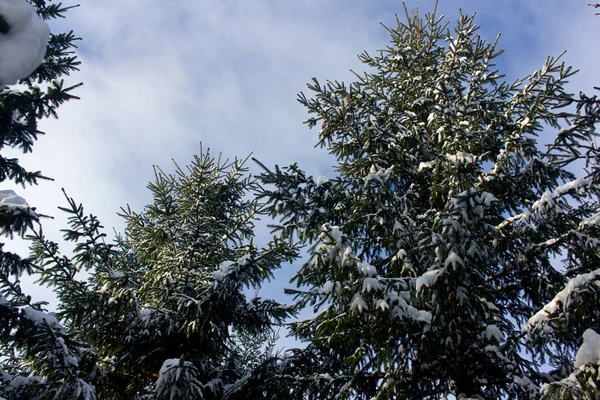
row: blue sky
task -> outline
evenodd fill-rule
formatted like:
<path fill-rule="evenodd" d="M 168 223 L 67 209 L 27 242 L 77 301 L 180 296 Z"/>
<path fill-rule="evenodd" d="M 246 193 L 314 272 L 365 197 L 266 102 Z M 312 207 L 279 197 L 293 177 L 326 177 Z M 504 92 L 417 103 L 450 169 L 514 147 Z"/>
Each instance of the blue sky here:
<path fill-rule="evenodd" d="M 20 157 L 24 165 L 56 179 L 26 190 L 16 189 L 37 211 L 57 217 L 44 223 L 48 235 L 58 242 L 67 219 L 55 209 L 65 203 L 60 190 L 64 187 L 87 211 L 98 215 L 110 234 L 111 227 L 121 231 L 124 224 L 115 212 L 127 204 L 140 211 L 151 198 L 145 184 L 153 179 L 152 164 L 171 169 L 173 159 L 184 166 L 202 146 L 227 157 L 244 157 L 251 152 L 266 165 L 297 163 L 314 175 L 329 175 L 333 161 L 323 150 L 313 148 L 319 132 L 310 130 L 302 123 L 308 116 L 295 97 L 312 78 L 352 81 L 350 70 L 363 71 L 356 55 L 367 49 L 370 53 L 387 45 L 389 35 L 378 23 L 394 26 L 395 13 L 404 14 L 401 1 L 373 0 L 207 0 L 203 1 L 105 0 L 90 2 L 68 12 L 66 19 L 50 23 L 53 31 L 73 30 L 83 38 L 78 54 L 82 63 L 81 71 L 68 78 L 68 84 L 85 83 L 76 93 L 82 100 L 70 102 L 59 110 L 59 120 L 45 120 L 40 127 L 47 135 L 39 139 L 32 154 Z M 546 57 L 568 50 L 564 60 L 581 71 L 572 81 L 571 90 L 591 92 L 593 85 L 600 86 L 597 74 L 600 60 L 595 39 L 600 36 L 600 19 L 584 0 L 517 1 L 440 0 L 439 10 L 452 24 L 461 7 L 465 13 L 477 12 L 481 35 L 491 41 L 502 31 L 499 48 L 506 50 L 498 66 L 512 80 L 542 67 Z M 294 270 L 288 268 L 269 289 L 276 296 Z M 432 10 L 435 1 L 406 1 L 409 10 L 418 5 L 423 13 Z M 36 300 L 46 299 L 49 292 L 27 285 Z M 22 243 L 12 243 L 9 247 L 23 253 L 27 251 Z"/>

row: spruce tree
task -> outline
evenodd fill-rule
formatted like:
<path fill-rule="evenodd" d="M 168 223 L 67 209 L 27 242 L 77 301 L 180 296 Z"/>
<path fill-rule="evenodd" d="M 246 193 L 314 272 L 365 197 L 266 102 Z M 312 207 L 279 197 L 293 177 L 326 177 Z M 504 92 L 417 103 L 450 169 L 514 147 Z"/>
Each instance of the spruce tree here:
<path fill-rule="evenodd" d="M 48 117 L 57 117 L 57 108 L 66 101 L 77 98 L 70 92 L 79 85 L 67 87 L 61 78 L 76 70 L 79 64 L 73 50 L 77 39 L 73 32 L 57 33 L 52 32 L 46 45 L 47 28 L 35 15 L 35 11 L 42 20 L 62 18 L 70 7 L 41 0 L 32 0 L 30 5 L 24 1 L 3 2 L 0 12 L 0 111 L 0 182 L 12 182 L 23 186 L 36 184 L 40 179 L 50 179 L 38 171 L 29 171 L 20 165 L 19 160 L 6 155 L 6 149 L 14 149 L 29 153 L 41 132 L 38 128 L 39 121 Z M 33 303 L 30 297 L 21 290 L 20 277 L 40 270 L 31 259 L 3 250 L 4 243 L 0 243 L 0 397 L 11 399 L 45 398 L 68 399 L 90 398 L 92 391 L 84 379 L 83 367 L 76 365 L 85 357 L 78 344 L 70 339 L 54 315 L 44 312 L 42 303 Z M 23 236 L 40 218 L 26 201 L 11 190 L 1 190 L 0 195 L 0 231 L 5 237 Z M 22 47 L 32 41 L 39 47 L 30 49 Z M 6 87 L 3 83 L 14 83 L 20 77 L 19 86 Z M 46 50 L 42 63 L 38 66 L 37 56 L 41 59 L 45 46 Z M 24 15 L 32 19 L 22 19 Z"/>
<path fill-rule="evenodd" d="M 156 167 L 156 180 L 148 185 L 154 199 L 141 213 L 125 207 L 122 213 L 127 229 L 114 243 L 108 243 L 97 218 L 86 214 L 81 206 L 69 197 L 69 229 L 65 229 L 65 239 L 76 243 L 73 257 L 60 255 L 57 244 L 45 238 L 40 230 L 33 236 L 35 260 L 44 267 L 42 283 L 53 286 L 60 302 L 57 315 L 74 341 L 85 344 L 95 356 L 89 375 L 98 399 L 227 399 L 262 398 L 269 388 L 264 384 L 266 376 L 272 376 L 275 366 L 272 353 L 274 329 L 295 313 L 294 308 L 251 295 L 266 280 L 272 278 L 274 270 L 297 256 L 297 248 L 276 237 L 260 249 L 254 243 L 254 224 L 264 205 L 251 195 L 256 189 L 256 178 L 247 174 L 244 160 L 227 161 L 206 152 L 196 156 L 190 166 L 169 174 Z M 83 280 L 80 276 L 81 271 L 89 271 L 89 277 Z"/>
<path fill-rule="evenodd" d="M 351 83 L 311 81 L 312 98 L 300 93 L 299 100 L 311 115 L 308 127 L 321 126 L 317 143 L 336 158 L 334 178 L 310 177 L 296 164 L 263 172 L 261 195 L 270 203 L 269 214 L 281 221 L 274 228 L 283 238 L 309 245 L 309 259 L 292 279 L 299 288 L 290 290 L 300 305 L 314 307 L 316 317 L 292 323 L 292 332 L 308 346 L 292 351 L 279 363 L 279 376 L 273 380 L 283 398 L 312 399 L 439 399 L 447 397 L 483 399 L 520 398 L 560 395 L 569 384 L 594 398 L 598 361 L 574 366 L 574 359 L 585 330 L 599 331 L 598 277 L 599 253 L 598 157 L 595 126 L 599 118 L 597 97 L 568 95 L 564 88 L 574 70 L 550 56 L 539 71 L 509 84 L 493 64 L 502 52 L 478 35 L 473 16 L 461 15 L 453 29 L 434 12 L 423 17 L 406 12 L 406 21 L 389 30 L 392 43 L 374 56 L 365 52 L 358 57 L 369 70 Z M 556 139 L 544 148 L 538 137 L 552 133 Z M 573 174 L 581 160 L 586 162 L 586 170 Z M 580 373 L 581 380 L 569 379 L 570 373 Z"/>

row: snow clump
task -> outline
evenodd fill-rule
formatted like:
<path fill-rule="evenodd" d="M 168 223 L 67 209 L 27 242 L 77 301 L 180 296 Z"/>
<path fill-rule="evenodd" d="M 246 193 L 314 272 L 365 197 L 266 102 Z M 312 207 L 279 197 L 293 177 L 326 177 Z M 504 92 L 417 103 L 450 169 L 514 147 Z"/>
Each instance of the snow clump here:
<path fill-rule="evenodd" d="M 31 209 L 25 199 L 19 196 L 12 190 L 0 190 L 0 210 L 6 210 L 16 214 L 20 212 L 28 214 L 33 217 L 37 217 L 37 214 L 33 211 Z M 0 58 L 0 63 L 2 62 Z"/>
<path fill-rule="evenodd" d="M 583 342 L 581 346 L 577 352 L 574 365 L 575 368 L 578 368 L 586 364 L 600 364 L 600 335 L 592 329 L 587 329 L 583 334 Z"/>
<path fill-rule="evenodd" d="M 313 178 L 314 182 L 317 187 L 322 185 L 328 182 L 330 180 L 326 177 L 324 176 L 317 176 L 319 177 Z"/>
<path fill-rule="evenodd" d="M 41 64 L 46 52 L 46 47 L 49 37 L 49 26 L 41 20 L 30 4 L 25 0 L 0 0 L 0 86 L 13 85 L 19 80 L 28 76 Z"/>

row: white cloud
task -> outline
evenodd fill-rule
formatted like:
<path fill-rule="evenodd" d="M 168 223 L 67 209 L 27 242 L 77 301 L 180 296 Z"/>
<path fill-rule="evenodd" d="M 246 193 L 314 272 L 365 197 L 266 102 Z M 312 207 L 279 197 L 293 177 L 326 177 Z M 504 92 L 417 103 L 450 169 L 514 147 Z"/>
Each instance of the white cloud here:
<path fill-rule="evenodd" d="M 312 148 L 317 139 L 317 131 L 309 131 L 302 123 L 308 116 L 296 100 L 296 95 L 313 76 L 324 79 L 352 80 L 349 68 L 362 69 L 356 57 L 362 51 L 383 48 L 389 40 L 379 20 L 392 27 L 395 12 L 404 15 L 400 3 L 393 1 L 368 2 L 328 1 L 263 1 L 219 0 L 170 2 L 150 0 L 106 1 L 88 2 L 67 13 L 67 18 L 50 25 L 53 30 L 72 29 L 83 38 L 80 48 L 81 70 L 68 80 L 72 83 L 85 82 L 76 93 L 83 99 L 66 104 L 59 112 L 60 120 L 45 121 L 42 127 L 47 133 L 34 147 L 34 153 L 23 158 L 25 165 L 42 171 L 57 180 L 19 192 L 41 212 L 55 215 L 57 219 L 45 223 L 56 241 L 65 222 L 65 216 L 55 211 L 57 205 L 63 205 L 61 187 L 101 218 L 107 228 L 122 229 L 122 221 L 114 214 L 128 202 L 138 211 L 151 198 L 145 186 L 153 177 L 152 164 L 170 168 L 172 158 L 184 165 L 199 149 L 199 142 L 230 157 L 247 155 L 251 151 L 267 165 L 298 162 L 312 173 L 322 175 L 332 163 L 325 152 Z M 477 10 L 484 37 L 492 41 L 500 29 L 504 34 L 499 47 L 507 50 L 500 63 L 512 76 L 519 76 L 541 66 L 548 54 L 558 55 L 564 48 L 570 51 L 565 59 L 583 71 L 574 81 L 578 88 L 589 89 L 596 83 L 597 55 L 593 49 L 600 25 L 600 20 L 587 5 L 557 0 L 534 4 L 507 0 L 493 3 L 471 0 L 460 2 L 444 2 L 442 10 L 453 24 L 460 3 L 468 13 Z M 418 5 L 427 12 L 435 3 L 411 1 L 408 6 Z"/>

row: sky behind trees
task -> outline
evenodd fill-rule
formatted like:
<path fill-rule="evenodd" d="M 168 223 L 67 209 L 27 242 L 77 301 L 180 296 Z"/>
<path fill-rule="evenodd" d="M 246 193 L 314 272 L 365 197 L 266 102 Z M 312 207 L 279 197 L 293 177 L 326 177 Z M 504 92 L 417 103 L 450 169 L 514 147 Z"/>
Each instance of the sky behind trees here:
<path fill-rule="evenodd" d="M 282 1 L 239 1 L 221 0 L 166 2 L 140 0 L 124 2 L 106 0 L 87 3 L 68 12 L 64 21 L 51 21 L 52 30 L 72 29 L 83 38 L 78 54 L 82 63 L 80 72 L 73 75 L 67 84 L 85 83 L 76 93 L 82 100 L 68 103 L 60 111 L 58 120 L 44 121 L 40 128 L 47 134 L 37 142 L 33 154 L 19 157 L 28 169 L 40 170 L 56 180 L 16 191 L 40 212 L 56 218 L 44 221 L 45 230 L 53 240 L 58 240 L 67 220 L 55 207 L 66 204 L 59 189 L 63 188 L 90 212 L 98 215 L 109 233 L 114 226 L 120 232 L 124 223 L 115 213 L 128 203 L 139 211 L 151 198 L 145 184 L 153 179 L 152 164 L 172 170 L 171 158 L 185 166 L 199 150 L 200 141 L 214 153 L 221 152 L 227 157 L 244 157 L 251 152 L 267 166 L 298 162 L 313 175 L 329 175 L 332 162 L 326 152 L 313 148 L 318 134 L 301 123 L 309 117 L 295 97 L 311 78 L 353 81 L 350 70 L 364 71 L 356 55 L 366 50 L 372 53 L 388 44 L 389 36 L 379 22 L 393 26 L 396 12 L 404 19 L 401 1 L 318 1 L 314 0 Z M 600 58 L 594 48 L 600 29 L 600 21 L 585 1 L 454 1 L 442 0 L 438 9 L 452 26 L 461 7 L 467 15 L 477 10 L 476 23 L 481 26 L 480 35 L 491 41 L 502 31 L 499 48 L 505 50 L 498 67 L 510 80 L 527 75 L 542 66 L 546 57 L 569 50 L 563 59 L 581 72 L 572 80 L 571 91 L 592 93 L 592 87 L 600 85 L 597 75 Z M 406 1 L 409 12 L 418 5 L 422 13 L 431 11 L 435 1 Z M 38 300 L 47 300 L 47 292 L 25 288 Z M 10 241 L 7 245 L 23 254 L 27 252 L 25 244 Z M 283 271 L 279 284 L 284 287 L 292 271 Z"/>

